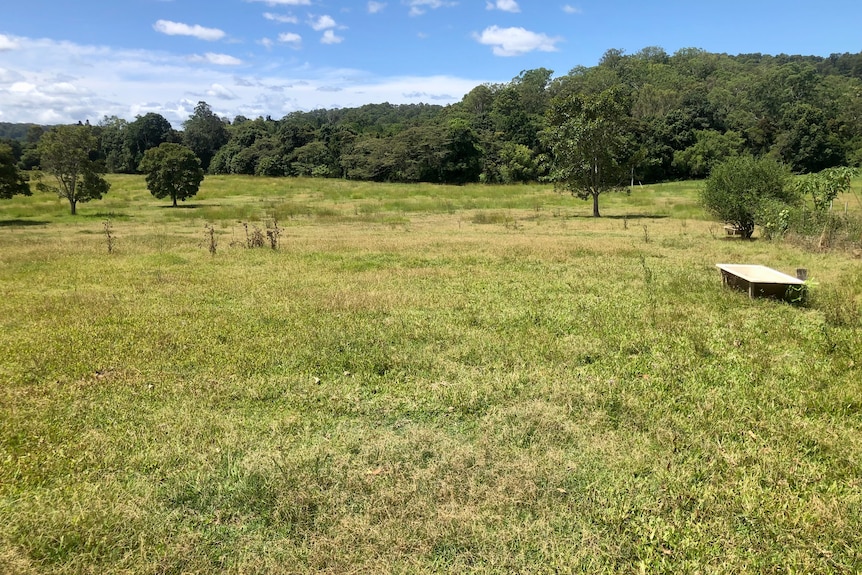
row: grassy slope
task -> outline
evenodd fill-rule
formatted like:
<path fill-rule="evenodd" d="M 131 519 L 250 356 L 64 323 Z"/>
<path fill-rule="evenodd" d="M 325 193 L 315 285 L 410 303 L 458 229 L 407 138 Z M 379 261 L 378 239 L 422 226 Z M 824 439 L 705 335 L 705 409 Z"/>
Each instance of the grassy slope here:
<path fill-rule="evenodd" d="M 849 255 L 804 253 L 781 243 L 725 241 L 719 225 L 702 219 L 688 185 L 638 189 L 634 195 L 603 198 L 604 219 L 588 219 L 589 205 L 540 187 L 383 186 L 332 181 L 208 178 L 191 208 L 172 210 L 149 198 L 140 177 L 117 177 L 106 200 L 80 206 L 76 219 L 56 199 L 41 194 L 0 204 L 0 573 L 331 572 L 857 572 L 862 570 L 862 270 Z M 817 283 L 811 308 L 798 308 L 722 290 L 715 262 L 764 263 L 785 271 L 805 266 Z M 283 229 L 279 250 L 245 249 L 244 221 L 256 225 L 275 214 Z M 106 216 L 112 221 L 116 252 L 108 256 L 102 228 Z M 218 243 L 216 256 L 209 255 L 206 222 L 214 222 Z"/>

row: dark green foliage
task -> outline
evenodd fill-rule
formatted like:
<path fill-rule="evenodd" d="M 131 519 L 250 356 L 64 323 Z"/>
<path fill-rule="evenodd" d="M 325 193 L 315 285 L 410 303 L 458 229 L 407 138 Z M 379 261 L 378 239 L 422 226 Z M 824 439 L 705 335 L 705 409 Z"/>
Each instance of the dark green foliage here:
<path fill-rule="evenodd" d="M 800 195 L 790 183 L 791 173 L 786 166 L 769 157 L 757 158 L 745 155 L 728 159 L 714 167 L 701 193 L 701 201 L 705 209 L 724 222 L 736 226 L 744 238 L 750 238 L 754 231 L 755 224 L 764 224 L 762 217 L 764 213 L 775 214 L 778 210 L 776 204 L 790 206 L 798 203 Z"/>
<path fill-rule="evenodd" d="M 844 154 L 836 133 L 832 133 L 829 126 L 829 119 L 823 110 L 807 103 L 784 106 L 780 122 L 780 132 L 776 138 L 774 148 L 777 154 L 795 170 L 802 172 L 816 172 L 832 166 L 840 165 L 844 160 Z"/>
<path fill-rule="evenodd" d="M 609 191 L 623 189 L 636 152 L 631 130 L 633 123 L 629 113 L 631 105 L 628 95 L 619 89 L 613 88 L 594 95 L 567 95 L 553 100 L 548 117 L 550 127 L 545 131 L 546 142 L 550 151 L 551 167 L 548 179 L 557 185 L 582 199 L 593 199 L 593 217 L 600 217 L 598 199 L 601 194 Z"/>
<path fill-rule="evenodd" d="M 694 176 L 707 176 L 714 165 L 728 158 L 739 154 L 745 142 L 737 132 L 729 131 L 723 134 L 714 130 L 703 130 L 695 132 L 695 144 L 683 150 L 675 152 L 673 162 L 674 166 Z"/>
<path fill-rule="evenodd" d="M 76 214 L 77 203 L 98 199 L 108 192 L 110 184 L 102 177 L 105 171 L 102 162 L 92 159 L 98 155 L 98 140 L 92 127 L 87 125 L 59 126 L 44 134 L 39 141 L 38 148 L 42 170 L 54 177 L 56 185 L 47 184 L 40 176 L 37 186 L 40 190 L 56 192 L 60 197 L 69 201 L 71 213 Z"/>
<path fill-rule="evenodd" d="M 0 122 L 0 139 L 8 139 L 23 142 L 28 141 L 29 136 L 33 127 L 43 131 L 45 129 L 35 124 L 23 123 L 16 123 Z"/>
<path fill-rule="evenodd" d="M 172 143 L 163 143 L 159 147 L 148 150 L 139 166 L 139 170 L 146 175 L 147 187 L 155 198 L 171 198 L 173 207 L 177 207 L 177 200 L 183 201 L 197 194 L 204 175 L 200 162 L 191 149 L 180 144 Z"/>
<path fill-rule="evenodd" d="M 209 167 L 212 159 L 219 149 L 228 142 L 229 135 L 224 121 L 213 113 L 209 105 L 201 101 L 196 106 L 193 114 L 184 124 L 183 143 L 191 149 L 200 160 L 202 168 L 206 171 Z"/>
<path fill-rule="evenodd" d="M 127 125 L 123 131 L 126 149 L 122 158 L 128 162 L 123 171 L 130 173 L 134 173 L 147 150 L 154 148 L 165 142 L 179 142 L 179 136 L 173 129 L 167 119 L 156 113 L 148 113 L 142 116 L 137 116 L 135 120 Z"/>
<path fill-rule="evenodd" d="M 129 122 L 116 116 L 106 117 L 98 125 L 97 130 L 100 140 L 101 153 L 105 160 L 106 170 L 112 173 L 135 173 L 136 167 L 130 146 L 131 142 L 127 140 L 129 136 Z"/>
<path fill-rule="evenodd" d="M 19 171 L 15 163 L 15 160 L 11 146 L 4 144 L 0 144 L 0 199 L 8 199 L 15 195 L 30 195 L 31 193 L 29 186 L 25 177 Z"/>

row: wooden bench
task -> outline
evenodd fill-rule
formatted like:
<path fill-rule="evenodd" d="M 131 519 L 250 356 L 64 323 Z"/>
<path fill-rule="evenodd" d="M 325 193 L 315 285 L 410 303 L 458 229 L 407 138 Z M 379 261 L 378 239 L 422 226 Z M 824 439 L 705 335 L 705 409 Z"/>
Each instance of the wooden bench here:
<path fill-rule="evenodd" d="M 737 289 L 747 290 L 751 298 L 760 297 L 772 297 L 787 300 L 797 300 L 804 295 L 804 281 L 800 279 L 762 265 L 734 264 L 715 264 L 721 271 L 723 285 Z"/>

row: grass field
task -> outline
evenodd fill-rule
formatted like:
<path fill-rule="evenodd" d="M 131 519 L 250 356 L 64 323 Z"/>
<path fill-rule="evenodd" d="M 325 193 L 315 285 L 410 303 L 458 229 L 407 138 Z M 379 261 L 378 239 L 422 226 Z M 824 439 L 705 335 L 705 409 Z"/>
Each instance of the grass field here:
<path fill-rule="evenodd" d="M 175 210 L 149 196 L 142 178 L 116 176 L 105 200 L 81 205 L 75 218 L 56 197 L 41 194 L 0 203 L 0 573 L 862 573 L 862 263 L 851 251 L 811 252 L 790 243 L 730 240 L 697 207 L 694 183 L 654 186 L 602 199 L 603 219 L 589 219 L 590 205 L 542 186 L 398 186 L 326 180 L 207 177 L 199 196 Z M 792 274 L 797 266 L 809 269 L 811 296 L 806 306 L 756 299 L 722 288 L 715 263 L 761 263 Z M 281 230 L 278 249 L 247 249 L 247 232 L 263 231 L 275 217 Z M 115 242 L 108 254 L 105 221 Z"/>

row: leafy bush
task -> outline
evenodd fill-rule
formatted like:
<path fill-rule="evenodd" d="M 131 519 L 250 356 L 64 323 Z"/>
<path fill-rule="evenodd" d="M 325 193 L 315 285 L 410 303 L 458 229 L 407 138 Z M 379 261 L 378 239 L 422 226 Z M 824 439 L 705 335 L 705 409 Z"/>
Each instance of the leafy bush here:
<path fill-rule="evenodd" d="M 700 200 L 705 209 L 724 222 L 735 225 L 741 232 L 743 238 L 751 238 L 756 224 L 764 224 L 763 214 L 774 212 L 776 203 L 789 206 L 798 204 L 800 198 L 798 190 L 790 185 L 791 173 L 786 166 L 769 157 L 756 158 L 749 156 L 741 156 L 731 158 L 715 166 L 701 192 Z"/>

